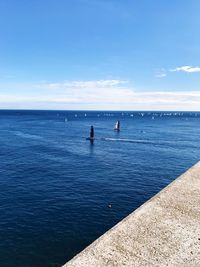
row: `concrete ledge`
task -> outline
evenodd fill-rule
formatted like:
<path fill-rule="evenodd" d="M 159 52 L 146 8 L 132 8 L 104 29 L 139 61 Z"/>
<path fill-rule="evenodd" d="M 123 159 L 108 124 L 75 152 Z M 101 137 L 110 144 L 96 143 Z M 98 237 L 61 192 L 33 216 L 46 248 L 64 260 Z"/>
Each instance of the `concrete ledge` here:
<path fill-rule="evenodd" d="M 94 267 L 141 266 L 181 266 L 195 267 L 200 266 L 200 162 L 199 162 L 164 189 L 143 205 L 94 242 L 88 247 L 70 261 L 63 266 L 65 267 Z"/>

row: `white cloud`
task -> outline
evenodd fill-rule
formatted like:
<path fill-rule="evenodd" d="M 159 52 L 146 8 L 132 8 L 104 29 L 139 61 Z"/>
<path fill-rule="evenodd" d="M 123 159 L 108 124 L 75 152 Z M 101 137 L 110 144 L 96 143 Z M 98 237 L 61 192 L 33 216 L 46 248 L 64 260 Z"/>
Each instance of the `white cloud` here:
<path fill-rule="evenodd" d="M 153 91 L 138 91 L 130 86 L 127 81 L 115 80 L 100 80 L 96 81 L 66 81 L 58 83 L 42 83 L 35 85 L 30 85 L 32 94 L 28 93 L 2 94 L 0 92 L 0 108 L 17 108 L 40 109 L 63 109 L 65 110 L 69 109 L 106 110 L 193 110 L 200 111 L 200 91 L 181 91 L 177 92 L 169 91 L 161 91 L 157 92 Z"/>
<path fill-rule="evenodd" d="M 155 77 L 158 78 L 162 78 L 167 76 L 167 74 L 165 73 L 159 73 L 155 74 Z"/>
<path fill-rule="evenodd" d="M 127 81 L 117 80 L 91 80 L 89 81 L 67 81 L 60 83 L 43 83 L 42 86 L 47 86 L 50 88 L 59 89 L 64 88 L 68 89 L 66 88 L 110 88 L 114 86 L 119 86 L 127 83 Z"/>
<path fill-rule="evenodd" d="M 48 83 L 40 85 L 44 88 L 49 89 L 52 93 L 56 94 L 56 98 L 59 102 L 58 97 L 63 101 L 64 99 L 66 102 L 87 103 L 99 103 L 103 102 L 108 103 L 113 102 L 115 103 L 126 102 L 129 97 L 134 93 L 130 88 L 124 86 L 128 81 L 114 80 L 97 80 L 95 81 L 66 81 L 62 83 Z"/>
<path fill-rule="evenodd" d="M 167 76 L 167 73 L 172 72 L 180 72 L 191 73 L 200 72 L 200 67 L 194 67 L 186 65 L 186 66 L 177 67 L 173 69 L 166 70 L 163 68 L 158 71 L 155 75 L 156 78 L 162 78 Z"/>
<path fill-rule="evenodd" d="M 181 72 L 179 71 L 190 73 L 196 72 L 200 72 L 200 67 L 185 66 L 180 66 L 182 67 L 178 67 L 174 69 L 171 69 L 168 71 L 173 72 Z"/>
<path fill-rule="evenodd" d="M 155 75 L 156 78 L 163 78 L 167 76 L 167 71 L 163 68 L 162 67 L 159 71 L 158 69 Z"/>

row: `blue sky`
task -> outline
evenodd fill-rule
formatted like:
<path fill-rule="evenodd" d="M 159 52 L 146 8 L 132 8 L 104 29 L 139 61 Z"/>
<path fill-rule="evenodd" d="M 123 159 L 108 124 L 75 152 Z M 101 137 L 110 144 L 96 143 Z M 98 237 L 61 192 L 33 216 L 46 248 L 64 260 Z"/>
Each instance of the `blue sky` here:
<path fill-rule="evenodd" d="M 200 0 L 176 0 L 172 1 L 152 0 L 72 0 L 0 0 L 0 108 L 63 109 L 144 110 L 200 110 L 200 18 Z"/>

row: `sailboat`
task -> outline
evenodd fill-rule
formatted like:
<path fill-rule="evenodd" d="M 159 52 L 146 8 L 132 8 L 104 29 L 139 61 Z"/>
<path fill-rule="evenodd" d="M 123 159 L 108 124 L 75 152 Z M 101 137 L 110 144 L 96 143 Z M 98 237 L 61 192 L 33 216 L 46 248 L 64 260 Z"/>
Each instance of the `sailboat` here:
<path fill-rule="evenodd" d="M 120 121 L 118 120 L 115 125 L 114 130 L 119 131 L 120 131 Z"/>
<path fill-rule="evenodd" d="M 85 139 L 88 140 L 92 143 L 94 142 L 94 128 L 95 127 L 91 126 L 90 131 L 90 136 L 87 138 Z"/>

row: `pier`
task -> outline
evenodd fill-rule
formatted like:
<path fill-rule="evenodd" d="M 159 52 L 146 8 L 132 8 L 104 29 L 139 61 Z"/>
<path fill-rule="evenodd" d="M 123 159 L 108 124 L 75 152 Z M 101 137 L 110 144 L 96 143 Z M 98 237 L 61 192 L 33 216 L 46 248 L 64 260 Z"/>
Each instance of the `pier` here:
<path fill-rule="evenodd" d="M 148 201 L 91 244 L 84 250 L 62 267 L 115 267 L 125 266 L 129 267 L 134 266 L 181 266 L 200 266 L 200 162 L 199 162 L 179 177 Z"/>

